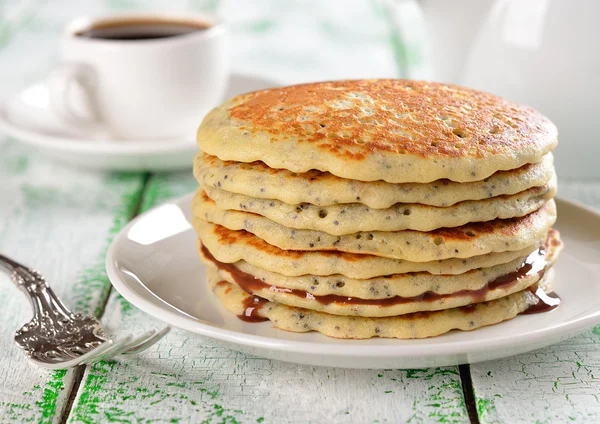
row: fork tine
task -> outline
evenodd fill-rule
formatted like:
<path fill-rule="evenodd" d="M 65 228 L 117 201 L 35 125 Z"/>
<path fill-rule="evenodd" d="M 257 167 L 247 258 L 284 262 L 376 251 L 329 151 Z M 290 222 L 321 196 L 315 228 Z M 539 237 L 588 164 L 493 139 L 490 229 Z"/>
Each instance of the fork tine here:
<path fill-rule="evenodd" d="M 65 362 L 57 363 L 53 363 L 31 360 L 38 365 L 44 368 L 53 370 L 62 369 L 66 369 L 93 362 L 95 358 L 101 355 L 112 347 L 112 343 L 107 342 L 101 345 L 82 355 Z"/>
<path fill-rule="evenodd" d="M 110 353 L 111 356 L 116 356 L 124 352 L 130 350 L 128 349 L 133 348 L 151 338 L 155 334 L 156 330 L 152 329 L 135 338 L 131 335 L 129 335 L 129 339 L 127 343 L 122 345 L 117 349 L 112 350 Z"/>
<path fill-rule="evenodd" d="M 132 351 L 141 351 L 150 346 L 164 336 L 169 330 L 162 329 L 158 334 L 156 328 L 146 332 L 139 336 L 117 350 L 111 351 L 111 355 L 114 356 Z"/>
<path fill-rule="evenodd" d="M 157 332 L 155 329 L 150 332 L 149 336 L 145 338 L 145 340 L 141 337 L 131 343 L 131 347 L 121 353 L 124 355 L 129 355 L 139 353 L 147 349 L 156 343 L 165 336 L 172 329 L 168 326 Z"/>
<path fill-rule="evenodd" d="M 109 344 L 107 348 L 100 351 L 100 347 L 96 349 L 89 353 L 95 353 L 94 355 L 90 355 L 89 359 L 86 360 L 82 363 L 90 364 L 102 360 L 106 360 L 114 356 L 114 352 L 121 349 L 125 345 L 131 341 L 132 337 L 133 336 L 129 335 L 115 342 Z"/>
<path fill-rule="evenodd" d="M 80 360 L 78 365 L 86 364 L 90 364 L 94 362 L 96 358 L 102 355 L 107 351 L 111 349 L 114 345 L 112 341 L 107 342 L 102 344 L 93 349 L 89 352 L 83 355 L 79 358 Z"/>

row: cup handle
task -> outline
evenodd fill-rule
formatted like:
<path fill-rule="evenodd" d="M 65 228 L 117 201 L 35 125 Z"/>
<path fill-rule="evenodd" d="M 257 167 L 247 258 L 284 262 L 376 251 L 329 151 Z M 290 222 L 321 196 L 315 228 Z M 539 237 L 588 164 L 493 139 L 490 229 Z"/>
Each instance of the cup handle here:
<path fill-rule="evenodd" d="M 56 67 L 49 75 L 46 82 L 49 96 L 49 106 L 64 123 L 79 130 L 97 134 L 106 133 L 101 117 L 96 96 L 97 79 L 95 71 L 91 66 L 79 63 L 63 63 Z M 73 101 L 75 93 L 79 95 L 83 108 L 74 106 Z"/>

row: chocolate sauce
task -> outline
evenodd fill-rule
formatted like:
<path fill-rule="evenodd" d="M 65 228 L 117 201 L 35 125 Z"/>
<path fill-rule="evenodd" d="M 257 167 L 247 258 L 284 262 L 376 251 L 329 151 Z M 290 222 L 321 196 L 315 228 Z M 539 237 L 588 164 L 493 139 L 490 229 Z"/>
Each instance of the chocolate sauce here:
<path fill-rule="evenodd" d="M 243 315 L 238 315 L 238 318 L 246 322 L 254 323 L 267 321 L 268 319 L 259 315 L 260 308 L 261 309 L 267 301 L 266 299 L 256 296 L 252 296 L 247 298 L 242 302 L 245 308 Z"/>
<path fill-rule="evenodd" d="M 237 315 L 239 319 L 244 321 L 253 323 L 267 321 L 268 319 L 260 316 L 259 312 L 264 305 L 269 301 L 265 299 L 258 296 L 251 296 L 243 300 L 244 311 L 242 315 Z M 216 286 L 222 287 L 226 287 L 230 285 L 227 281 L 220 281 L 216 283 Z M 225 294 L 229 294 L 232 289 L 230 287 L 225 289 Z"/>
<path fill-rule="evenodd" d="M 395 305 L 419 301 L 432 302 L 458 296 L 471 296 L 473 303 L 483 302 L 488 292 L 497 289 L 502 289 L 506 290 L 518 283 L 520 279 L 538 273 L 541 279 L 545 271 L 546 262 L 544 248 L 540 248 L 529 255 L 518 270 L 499 277 L 489 282 L 480 289 L 476 290 L 463 290 L 448 294 L 440 294 L 430 291 L 425 292 L 421 295 L 410 297 L 397 296 L 383 299 L 365 299 L 336 295 L 314 295 L 303 290 L 283 288 L 268 284 L 252 275 L 242 271 L 233 265 L 219 261 L 202 245 L 202 251 L 205 257 L 210 260 L 219 268 L 229 273 L 241 289 L 250 294 L 262 289 L 289 294 L 299 297 L 314 300 L 322 304 L 365 305 L 384 306 Z"/>
<path fill-rule="evenodd" d="M 546 312 L 556 309 L 560 304 L 561 300 L 556 293 L 552 292 L 546 293 L 543 289 L 538 287 L 534 293 L 532 289 L 532 291 L 536 296 L 539 300 L 537 304 L 531 306 L 521 314 L 534 314 Z"/>

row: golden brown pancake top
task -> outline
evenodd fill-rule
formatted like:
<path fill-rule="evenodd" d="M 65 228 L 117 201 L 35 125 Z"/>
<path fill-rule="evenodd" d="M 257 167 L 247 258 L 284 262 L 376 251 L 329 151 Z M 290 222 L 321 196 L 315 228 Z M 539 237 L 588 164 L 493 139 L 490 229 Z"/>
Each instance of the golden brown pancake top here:
<path fill-rule="evenodd" d="M 239 124 L 238 130 L 250 136 L 256 133 L 269 133 L 272 144 L 292 137 L 299 143 L 312 143 L 320 150 L 349 160 L 359 160 L 375 152 L 418 155 L 425 158 L 446 157 L 488 157 L 498 154 L 517 153 L 525 146 L 545 146 L 556 140 L 556 129 L 549 119 L 532 109 L 487 93 L 457 86 L 428 82 L 400 80 L 354 80 L 306 84 L 265 90 L 238 96 L 227 105 L 230 118 Z"/>

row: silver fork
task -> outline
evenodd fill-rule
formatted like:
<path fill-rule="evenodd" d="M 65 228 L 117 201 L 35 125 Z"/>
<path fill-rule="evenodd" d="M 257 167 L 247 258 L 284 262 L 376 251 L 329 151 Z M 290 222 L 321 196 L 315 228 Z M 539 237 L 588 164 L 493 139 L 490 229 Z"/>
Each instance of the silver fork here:
<path fill-rule="evenodd" d="M 15 333 L 15 342 L 35 364 L 50 369 L 63 369 L 107 359 L 119 354 L 132 354 L 141 352 L 154 344 L 168 333 L 170 328 L 166 327 L 159 331 L 153 329 L 135 338 L 131 335 L 118 340 L 110 340 L 101 324 L 95 317 L 72 312 L 60 301 L 43 277 L 38 272 L 0 254 L 0 270 L 6 271 L 17 286 L 29 296 L 35 317 Z"/>

